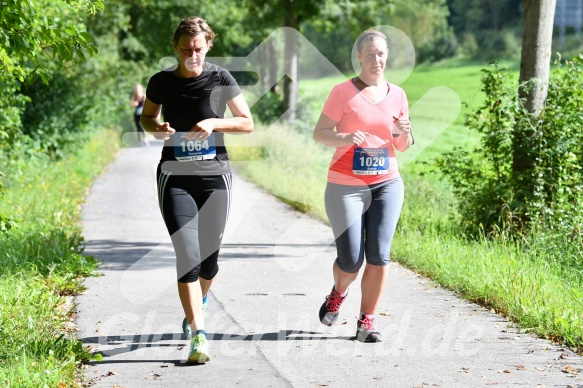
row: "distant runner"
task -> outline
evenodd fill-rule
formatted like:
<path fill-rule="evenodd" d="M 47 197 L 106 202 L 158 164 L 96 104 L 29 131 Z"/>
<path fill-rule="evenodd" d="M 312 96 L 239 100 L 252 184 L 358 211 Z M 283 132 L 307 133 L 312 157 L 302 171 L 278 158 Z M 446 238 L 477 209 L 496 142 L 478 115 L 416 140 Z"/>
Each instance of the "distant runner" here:
<path fill-rule="evenodd" d="M 318 142 L 336 149 L 330 165 L 325 196 L 326 211 L 332 227 L 337 247 L 337 257 L 333 266 L 334 286 L 319 310 L 320 322 L 329 326 L 337 321 L 340 307 L 348 294 L 348 287 L 355 280 L 366 256 L 366 264 L 361 284 L 362 298 L 356 333 L 357 340 L 363 342 L 382 342 L 382 336 L 374 327 L 374 315 L 386 282 L 391 243 L 402 208 L 404 197 L 404 187 L 398 169 L 394 149 L 404 152 L 414 143 L 409 116 L 408 100 L 403 89 L 386 81 L 384 75 L 388 53 L 386 36 L 377 30 L 366 30 L 358 37 L 356 54 L 361 66 L 361 72 L 357 77 L 335 86 L 328 97 L 313 133 L 314 139 Z"/>
<path fill-rule="evenodd" d="M 217 263 L 222 239 L 229 212 L 231 197 L 231 174 L 229 160 L 223 137 L 225 132 L 250 133 L 254 126 L 249 108 L 234 78 L 227 70 L 205 61 L 205 56 L 212 46 L 215 35 L 205 20 L 198 17 L 191 17 L 181 21 L 174 32 L 173 48 L 179 57 L 179 65 L 153 75 L 148 83 L 141 121 L 145 130 L 159 140 L 165 140 L 157 175 L 159 205 L 176 253 L 179 296 L 186 316 L 182 325 L 184 334 L 192 338 L 188 361 L 202 363 L 209 360 L 209 349 L 204 325 L 203 312 L 206 307 L 207 294 L 219 269 Z M 234 118 L 223 118 L 227 106 L 232 113 Z M 166 121 L 161 124 L 158 120 L 161 110 Z"/>
<path fill-rule="evenodd" d="M 134 110 L 134 122 L 136 127 L 138 144 L 141 146 L 149 144 L 148 140 L 145 136 L 144 130 L 141 124 L 141 116 L 145 99 L 146 97 L 143 90 L 143 86 L 139 83 L 135 85 L 134 92 L 131 97 L 130 101 L 130 105 Z"/>

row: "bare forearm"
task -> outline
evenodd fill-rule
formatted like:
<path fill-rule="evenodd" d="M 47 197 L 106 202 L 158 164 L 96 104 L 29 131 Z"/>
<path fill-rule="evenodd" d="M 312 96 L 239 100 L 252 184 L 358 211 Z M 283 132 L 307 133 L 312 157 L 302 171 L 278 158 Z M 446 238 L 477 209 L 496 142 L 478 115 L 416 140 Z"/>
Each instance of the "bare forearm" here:
<path fill-rule="evenodd" d="M 323 129 L 319 129 L 314 132 L 313 137 L 315 141 L 329 147 L 338 147 L 352 144 L 352 141 L 348 142 L 346 138 L 351 134 L 345 133 L 338 133 L 332 129 L 324 128 Z"/>
<path fill-rule="evenodd" d="M 231 118 L 226 118 L 222 119 L 218 118 L 214 119 L 210 119 L 212 126 L 215 131 L 227 133 L 248 133 L 252 132 L 254 128 L 254 124 L 252 119 L 247 117 L 233 117 Z"/>
<path fill-rule="evenodd" d="M 409 133 L 403 133 L 393 138 L 393 143 L 396 149 L 400 152 L 404 152 L 413 144 L 413 140 L 411 134 Z"/>
<path fill-rule="evenodd" d="M 160 125 L 157 119 L 158 118 L 147 116 L 142 115 L 140 119 L 142 126 L 146 132 L 150 133 L 152 134 L 156 132 L 156 128 Z"/>

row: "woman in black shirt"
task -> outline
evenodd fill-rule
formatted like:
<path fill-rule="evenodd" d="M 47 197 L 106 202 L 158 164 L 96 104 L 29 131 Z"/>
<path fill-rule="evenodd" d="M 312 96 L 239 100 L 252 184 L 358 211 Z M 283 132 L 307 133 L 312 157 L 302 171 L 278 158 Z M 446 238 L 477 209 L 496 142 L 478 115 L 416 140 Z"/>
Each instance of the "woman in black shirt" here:
<path fill-rule="evenodd" d="M 215 35 L 204 19 L 192 17 L 181 21 L 174 32 L 173 47 L 179 58 L 178 66 L 160 72 L 151 77 L 146 92 L 146 98 L 141 121 L 144 129 L 157 139 L 165 141 L 157 173 L 159 202 L 164 220 L 171 237 L 177 259 L 178 290 L 186 317 L 183 323 L 183 331 L 192 338 L 188 362 L 207 362 L 209 358 L 203 316 L 208 291 L 218 270 L 217 262 L 221 242 L 229 211 L 231 191 L 231 177 L 228 156 L 223 137 L 225 133 L 250 133 L 254 126 L 249 108 L 235 80 L 227 70 L 205 61 L 205 57 L 212 45 Z M 233 114 L 232 118 L 223 118 L 227 106 Z M 158 120 L 161 110 L 166 121 L 161 124 Z"/>

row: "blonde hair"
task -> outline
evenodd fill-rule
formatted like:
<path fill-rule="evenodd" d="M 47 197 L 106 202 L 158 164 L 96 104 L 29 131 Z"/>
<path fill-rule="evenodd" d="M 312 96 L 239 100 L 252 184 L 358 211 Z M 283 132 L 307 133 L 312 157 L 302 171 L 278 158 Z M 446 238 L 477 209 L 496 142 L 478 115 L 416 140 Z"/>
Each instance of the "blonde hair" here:
<path fill-rule="evenodd" d="M 200 34 L 204 34 L 209 49 L 212 47 L 213 41 L 216 35 L 209 26 L 205 20 L 197 16 L 193 16 L 182 20 L 176 28 L 174 32 L 172 41 L 174 46 L 177 45 L 179 40 L 182 35 L 193 36 Z"/>
<path fill-rule="evenodd" d="M 378 38 L 382 39 L 386 42 L 387 42 L 387 38 L 386 37 L 382 32 L 372 29 L 368 29 L 360 34 L 356 41 L 357 49 L 358 53 L 362 52 L 362 48 L 365 42 L 369 42 L 374 40 Z"/>

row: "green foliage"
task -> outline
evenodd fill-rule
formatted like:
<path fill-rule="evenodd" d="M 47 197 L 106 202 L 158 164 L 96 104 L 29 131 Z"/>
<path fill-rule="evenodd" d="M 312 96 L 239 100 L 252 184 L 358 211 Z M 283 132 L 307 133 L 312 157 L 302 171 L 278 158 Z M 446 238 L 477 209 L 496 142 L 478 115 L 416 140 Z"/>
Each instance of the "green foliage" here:
<path fill-rule="evenodd" d="M 521 38 L 522 28 L 510 27 L 499 30 L 486 30 L 477 32 L 476 39 L 478 46 L 478 50 L 474 51 L 471 57 L 475 59 L 479 59 L 489 61 L 497 60 L 500 58 L 520 58 L 522 43 Z"/>
<path fill-rule="evenodd" d="M 518 96 L 514 81 L 509 72 L 495 66 L 484 71 L 482 84 L 486 97 L 483 105 L 474 113 L 467 117 L 467 125 L 482 134 L 480 145 L 471 151 L 458 150 L 447 154 L 437 162 L 439 167 L 452 182 L 458 200 L 462 226 L 472 234 L 522 233 L 533 229 L 548 235 L 569 236 L 581 243 L 581 236 L 583 188 L 583 134 L 580 130 L 580 124 L 583 120 L 583 85 L 582 60 L 577 60 L 558 63 L 550 78 L 548 95 L 545 107 L 538 118 L 527 112 Z"/>
<path fill-rule="evenodd" d="M 61 329 L 62 323 L 68 321 L 72 306 L 65 308 L 63 298 L 51 292 L 41 278 L 33 275 L 35 277 L 27 279 L 11 277 L 0 277 L 0 288 L 4 300 L 0 307 L 0 384 L 4 386 L 35 387 L 47 387 L 70 386 L 78 362 L 89 357 L 88 353 L 74 336 L 64 334 Z"/>
<path fill-rule="evenodd" d="M 498 0 L 494 1 L 484 0 L 447 0 L 450 13 L 448 21 L 462 45 L 462 52 L 470 58 L 486 60 L 497 60 L 514 56 L 520 51 L 520 39 L 523 21 L 523 0 Z"/>
<path fill-rule="evenodd" d="M 9 108 L 0 114 L 6 118 L 3 122 L 6 135 L 0 150 L 0 160 L 4 160 L 11 168 L 10 175 L 19 173 L 20 160 L 39 157 L 62 158 L 72 149 L 80 146 L 94 128 L 121 122 L 120 117 L 128 114 L 128 103 L 130 92 L 136 82 L 143 82 L 143 67 L 133 62 L 120 60 L 118 53 L 119 43 L 114 39 L 117 31 L 107 31 L 107 35 L 95 37 L 94 44 L 103 50 L 101 54 L 84 63 L 78 63 L 74 69 L 60 69 L 57 63 L 48 62 L 44 69 L 52 75 L 47 85 L 37 77 L 31 77 L 24 83 L 11 82 L 12 88 L 10 93 L 0 98 L 0 104 L 5 103 Z"/>
<path fill-rule="evenodd" d="M 457 39 L 452 28 L 448 26 L 447 19 L 449 15 L 449 10 L 445 0 L 395 0 L 394 11 L 386 20 L 391 24 L 405 32 L 413 43 L 417 51 L 417 60 L 420 62 L 427 62 L 440 60 L 454 56 L 457 52 Z"/>
<path fill-rule="evenodd" d="M 7 232 L 11 229 L 15 227 L 17 225 L 16 222 L 7 216 L 1 213 L 0 214 L 0 235 Z M 0 199 L 1 199 L 4 193 L 3 192 L 3 183 L 2 179 L 4 175 L 0 170 Z"/>
<path fill-rule="evenodd" d="M 85 30 L 82 17 L 87 13 L 94 13 L 103 8 L 102 0 L 34 0 L 28 1 L 8 0 L 2 2 L 0 10 L 0 84 L 3 92 L 0 98 L 0 160 L 6 160 L 8 155 L 11 159 L 23 157 L 19 151 L 30 152 L 30 138 L 25 135 L 25 131 L 36 131 L 35 127 L 27 126 L 22 117 L 27 103 L 31 103 L 31 97 L 22 92 L 23 83 L 38 82 L 38 76 L 45 85 L 63 68 L 70 68 L 75 65 L 86 61 L 87 57 L 97 53 L 97 49 L 91 36 Z M 7 231 L 15 226 L 15 221 L 0 212 L 0 233 Z M 37 139 L 44 139 L 45 131 L 41 130 Z M 57 128 L 52 134 L 59 134 Z M 43 145 L 36 148 L 42 150 Z"/>
<path fill-rule="evenodd" d="M 26 106 L 22 119 L 24 125 L 22 133 L 28 138 L 27 146 L 42 153 L 46 153 L 52 157 L 61 158 L 68 153 L 70 147 L 80 143 L 86 134 L 85 128 L 90 121 L 93 108 L 96 98 L 81 87 L 83 75 L 79 76 L 63 73 L 55 73 L 48 86 L 38 81 L 23 86 L 21 92 L 29 98 L 29 102 Z M 90 92 L 95 94 L 95 89 Z"/>
<path fill-rule="evenodd" d="M 491 30 L 498 31 L 503 28 L 522 24 L 523 12 L 523 0 L 498 0 L 494 1 L 486 0 L 447 0 L 447 4 L 450 11 L 449 23 L 454 29 L 457 34 L 462 34 L 470 32 L 475 34 L 481 31 Z"/>
<path fill-rule="evenodd" d="M 161 2 L 150 0 L 143 1 L 131 0 L 113 0 L 108 2 L 102 15 L 90 18 L 88 25 L 89 31 L 99 36 L 109 35 L 116 43 L 115 54 L 120 56 L 120 60 L 141 63 L 147 63 L 149 67 L 157 66 L 161 58 L 174 55 L 172 44 L 172 40 L 174 29 L 182 19 L 192 16 L 199 16 L 206 20 L 217 35 L 210 55 L 215 56 L 240 55 L 247 55 L 251 48 L 251 34 L 260 35 L 249 25 L 254 25 L 256 17 L 247 19 L 246 1 L 241 4 L 235 4 L 231 1 L 210 3 L 198 0 L 176 0 Z"/>
<path fill-rule="evenodd" d="M 341 71 L 352 71 L 351 50 L 356 39 L 363 30 L 378 25 L 390 25 L 400 29 L 410 38 L 417 50 L 417 58 L 420 62 L 433 61 L 454 56 L 457 52 L 457 40 L 447 22 L 449 11 L 445 0 L 394 0 L 386 2 L 378 2 L 374 1 L 358 2 L 345 1 L 339 2 L 326 2 L 318 19 L 302 23 L 303 32 L 310 41 Z"/>
<path fill-rule="evenodd" d="M 62 0 L 58 1 L 48 0 L 33 0 L 29 1 L 9 0 L 3 2 L 0 11 L 0 39 L 3 43 L 0 47 L 0 79 L 5 80 L 13 77 L 24 82 L 31 74 L 38 74 L 46 84 L 50 78 L 50 73 L 45 63 L 50 59 L 55 62 L 61 67 L 70 67 L 76 63 L 85 62 L 87 54 L 92 55 L 98 52 L 91 36 L 86 33 L 81 19 L 78 15 L 89 13 L 94 13 L 103 8 L 103 2 L 99 0 Z"/>
<path fill-rule="evenodd" d="M 364 29 L 377 25 L 383 24 L 386 20 L 386 16 L 392 14 L 397 6 L 397 4 L 402 5 L 400 0 L 380 1 L 331 1 L 329 0 L 324 2 L 322 9 L 320 11 L 320 17 L 313 21 L 313 25 L 320 31 L 332 32 L 334 30 L 339 29 L 350 37 L 353 43 L 356 38 Z"/>
<path fill-rule="evenodd" d="M 22 126 L 21 115 L 25 105 L 29 100 L 27 97 L 19 93 L 20 85 L 18 81 L 14 79 L 6 78 L 8 79 L 0 80 L 0 87 L 3 92 L 0 96 L 0 153 L 4 145 L 14 140 L 20 133 Z"/>
<path fill-rule="evenodd" d="M 443 28 L 438 30 L 437 30 L 430 40 L 421 45 L 417 51 L 417 58 L 419 62 L 433 62 L 452 57 L 457 54 L 459 45 L 456 37 L 451 28 Z"/>
<path fill-rule="evenodd" d="M 251 107 L 251 111 L 254 118 L 255 119 L 262 123 L 269 124 L 278 119 L 282 115 L 283 105 L 283 96 L 272 93 L 266 93 Z"/>
<path fill-rule="evenodd" d="M 266 93 L 250 108 L 254 119 L 266 125 L 270 125 L 280 118 L 283 113 L 283 96 L 273 93 Z M 320 102 L 319 98 L 303 93 L 301 97 L 298 101 L 296 107 L 296 120 L 292 128 L 299 133 L 311 134 L 314 126 L 314 119 L 315 105 Z"/>
<path fill-rule="evenodd" d="M 462 227 L 475 234 L 484 230 L 491 232 L 496 226 L 505 225 L 511 217 L 512 210 L 509 205 L 512 199 L 510 183 L 512 173 L 511 168 L 512 161 L 511 156 L 512 133 L 518 115 L 523 116 L 525 112 L 517 99 L 517 92 L 511 83 L 506 80 L 512 76 L 509 71 L 501 70 L 496 66 L 492 69 L 483 70 L 482 90 L 485 94 L 485 100 L 481 107 L 474 113 L 467 116 L 466 125 L 482 134 L 481 143 L 471 152 L 459 148 L 438 159 L 438 166 L 453 183 L 454 191 L 459 200 L 459 209 Z"/>
<path fill-rule="evenodd" d="M 0 203 L 0 212 L 20 221 L 20 228 L 0 235 L 0 352 L 0 386 L 42 387 L 75 386 L 78 363 L 91 358 L 90 354 L 66 327 L 70 327 L 74 306 L 68 302 L 68 296 L 78 293 L 82 288 L 82 277 L 93 273 L 97 264 L 95 258 L 83 256 L 83 242 L 79 230 L 80 207 L 83 197 L 93 179 L 116 153 L 117 138 L 113 132 L 100 132 L 64 160 L 52 161 L 48 158 L 33 158 L 22 162 L 20 175 L 11 177 L 5 200 Z"/>

